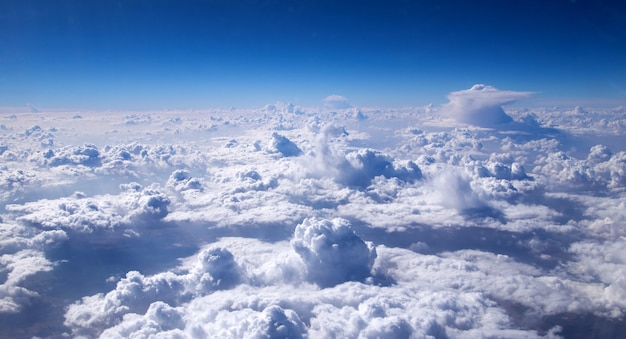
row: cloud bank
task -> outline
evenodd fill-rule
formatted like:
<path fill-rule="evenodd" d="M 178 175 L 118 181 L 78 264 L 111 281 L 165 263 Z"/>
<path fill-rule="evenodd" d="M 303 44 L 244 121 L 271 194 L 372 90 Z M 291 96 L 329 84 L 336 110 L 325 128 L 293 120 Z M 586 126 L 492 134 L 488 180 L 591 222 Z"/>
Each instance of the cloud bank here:
<path fill-rule="evenodd" d="M 622 141 L 626 124 L 624 109 L 510 108 L 505 115 L 531 128 L 485 128 L 502 118 L 500 111 L 483 122 L 481 114 L 466 125 L 452 124 L 429 107 L 334 110 L 278 104 L 259 109 L 118 114 L 21 112 L 0 119 L 0 337 L 131 337 L 135 336 L 176 337 L 568 337 L 585 331 L 582 324 L 600 324 L 590 336 L 625 332 L 624 322 L 626 209 L 626 150 Z M 492 108 L 522 97 L 486 87 L 454 95 L 458 107 Z"/>

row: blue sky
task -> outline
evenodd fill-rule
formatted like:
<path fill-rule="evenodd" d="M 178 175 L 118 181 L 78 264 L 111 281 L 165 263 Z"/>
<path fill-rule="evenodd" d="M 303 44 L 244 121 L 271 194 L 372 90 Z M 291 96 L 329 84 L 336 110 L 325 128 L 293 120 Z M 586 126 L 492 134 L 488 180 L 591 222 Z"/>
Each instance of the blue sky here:
<path fill-rule="evenodd" d="M 534 99 L 536 103 L 557 104 L 626 104 L 626 6 L 616 1 L 407 1 L 399 0 L 377 1 L 201 1 L 66 1 L 1 0 L 0 5 L 0 106 L 23 106 L 30 104 L 43 108 L 116 109 L 200 108 L 223 106 L 254 107 L 282 100 L 304 106 L 321 105 L 323 98 L 331 94 L 345 95 L 353 104 L 363 106 L 403 106 L 445 102 L 447 93 L 483 83 L 503 89 L 539 92 Z"/>

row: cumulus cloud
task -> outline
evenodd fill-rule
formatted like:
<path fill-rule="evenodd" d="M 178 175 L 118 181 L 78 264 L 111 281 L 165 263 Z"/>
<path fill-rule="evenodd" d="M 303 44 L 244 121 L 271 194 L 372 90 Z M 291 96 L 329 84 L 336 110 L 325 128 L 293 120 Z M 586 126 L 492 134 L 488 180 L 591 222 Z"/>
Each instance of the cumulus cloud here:
<path fill-rule="evenodd" d="M 61 230 L 55 230 L 39 232 L 31 230 L 27 227 L 11 221 L 4 222 L 0 217 L 0 314 L 18 314 L 34 302 L 40 301 L 43 296 L 33 287 L 31 282 L 36 274 L 52 271 L 57 264 L 46 257 L 45 251 L 56 246 L 67 239 L 67 234 Z"/>
<path fill-rule="evenodd" d="M 361 149 L 357 151 L 346 154 L 346 159 L 351 166 L 349 170 L 340 174 L 339 180 L 353 186 L 367 186 L 372 179 L 381 175 L 387 178 L 394 177 L 407 182 L 412 182 L 416 180 L 422 179 L 422 173 L 418 166 L 413 161 L 408 161 L 404 166 L 396 163 L 392 158 L 379 153 L 373 150 L 367 149 Z"/>
<path fill-rule="evenodd" d="M 89 233 L 108 229 L 112 230 L 118 228 L 127 229 L 137 225 L 142 226 L 161 219 L 168 215 L 169 211 L 168 207 L 171 202 L 168 196 L 161 192 L 155 187 L 144 187 L 138 184 L 124 186 L 127 190 L 116 196 L 108 195 L 89 197 L 84 192 L 76 192 L 70 196 L 52 200 L 44 199 L 20 205 L 16 204 L 8 205 L 6 209 L 19 215 L 17 221 L 40 228 L 46 229 L 71 230 L 77 232 Z"/>
<path fill-rule="evenodd" d="M 602 306 L 602 311 L 609 314 L 620 317 L 624 315 L 623 311 L 626 306 L 626 240 L 622 239 L 610 240 L 600 243 L 588 241 L 584 241 L 576 243 L 571 246 L 570 251 L 576 255 L 577 261 L 570 264 L 569 269 L 576 273 L 591 277 L 599 282 L 602 286 L 599 294 L 595 296 L 594 301 Z"/>
<path fill-rule="evenodd" d="M 470 185 L 468 177 L 462 175 L 449 170 L 436 178 L 433 182 L 435 186 L 436 192 L 440 194 L 440 200 L 442 205 L 460 210 L 478 208 L 483 204 L 477 195 L 473 190 Z"/>
<path fill-rule="evenodd" d="M 526 126 L 523 130 L 505 122 L 508 131 L 452 125 L 432 108 L 310 109 L 278 104 L 268 108 L 125 114 L 61 113 L 15 114 L 0 123 L 0 208 L 0 249 L 0 337 L 40 336 L 131 337 L 543 337 L 567 336 L 578 328 L 577 319 L 597 320 L 615 334 L 624 328 L 624 254 L 626 181 L 623 107 L 609 110 L 541 108 L 530 110 L 511 108 L 505 116 L 500 106 L 528 95 L 481 86 L 452 94 L 447 108 L 457 112 L 459 119 L 480 126 L 497 127 L 510 116 Z M 563 133 L 542 133 L 527 137 L 541 126 L 559 126 Z"/>
<path fill-rule="evenodd" d="M 344 109 L 352 107 L 348 101 L 349 100 L 345 97 L 340 95 L 333 94 L 335 95 L 330 95 L 323 99 L 324 105 L 325 107 L 333 109 Z"/>
<path fill-rule="evenodd" d="M 476 84 L 469 89 L 452 92 L 448 95 L 449 102 L 442 107 L 442 112 L 446 115 L 460 122 L 486 127 L 493 127 L 514 121 L 510 116 L 505 113 L 501 106 L 513 103 L 519 100 L 529 97 L 533 92 L 522 92 L 498 90 L 494 87 L 481 84 Z"/>
<path fill-rule="evenodd" d="M 412 161 L 407 161 L 403 164 L 376 150 L 368 149 L 361 149 L 346 152 L 332 148 L 331 139 L 346 135 L 345 129 L 335 126 L 325 126 L 318 135 L 315 146 L 315 151 L 309 154 L 309 157 L 303 160 L 307 170 L 315 176 L 329 176 L 333 178 L 339 183 L 350 186 L 363 188 L 369 186 L 374 177 L 381 176 L 388 178 L 394 177 L 407 182 L 411 182 L 422 179 L 422 173 L 418 166 Z"/>
<path fill-rule="evenodd" d="M 539 156 L 535 162 L 535 171 L 543 175 L 545 179 L 550 180 L 545 184 L 555 189 L 568 191 L 571 190 L 592 190 L 605 189 L 619 191 L 623 190 L 626 185 L 626 152 L 621 152 L 614 154 L 605 145 L 595 145 L 590 150 L 586 159 L 579 159 L 561 151 L 550 153 L 544 156 Z"/>
<path fill-rule="evenodd" d="M 146 276 L 136 271 L 128 272 L 125 277 L 118 282 L 115 289 L 105 294 L 101 294 L 85 297 L 70 306 L 65 315 L 65 325 L 72 328 L 73 334 L 93 336 L 121 321 L 127 314 L 136 313 L 146 313 L 148 317 L 153 315 L 162 316 L 161 320 L 167 320 L 168 324 L 160 324 L 160 329 L 177 328 L 176 324 L 180 323 L 180 319 L 173 318 L 176 312 L 167 305 L 177 305 L 198 296 L 201 296 L 219 289 L 230 289 L 242 281 L 241 269 L 234 259 L 233 255 L 226 249 L 211 247 L 199 253 L 195 265 L 185 274 L 176 274 L 168 271 L 151 276 Z"/>
<path fill-rule="evenodd" d="M 167 186 L 177 191 L 194 190 L 202 190 L 203 186 L 202 182 L 197 178 L 192 177 L 189 171 L 185 170 L 175 170 L 168 179 Z"/>
<path fill-rule="evenodd" d="M 100 165 L 101 159 L 100 153 L 95 145 L 88 144 L 76 147 L 71 146 L 56 150 L 57 151 L 49 150 L 42 155 L 47 160 L 43 161 L 50 166 L 73 165 L 82 165 L 90 167 L 96 167 Z"/>
<path fill-rule="evenodd" d="M 50 271 L 53 269 L 53 263 L 46 259 L 42 252 L 30 249 L 25 249 L 15 253 L 9 254 L 4 254 L 0 256 L 0 268 L 2 273 L 6 275 L 6 280 L 0 286 L 0 314 L 13 313 L 17 313 L 21 310 L 23 306 L 29 304 L 31 300 L 40 296 L 36 291 L 30 290 L 22 286 L 25 280 L 36 273 Z"/>
<path fill-rule="evenodd" d="M 174 308 L 162 302 L 152 303 L 145 315 L 131 314 L 125 317 L 123 322 L 104 331 L 100 337 L 142 337 L 157 336 L 186 338 L 187 337 L 204 337 L 209 336 L 217 338 L 255 338 L 259 337 L 278 338 L 306 338 L 305 325 L 292 310 L 285 310 L 275 304 L 260 311 L 256 311 L 251 309 L 235 310 L 226 314 L 221 314 L 210 322 L 201 322 L 190 324 L 184 322 L 185 310 Z"/>
<path fill-rule="evenodd" d="M 294 143 L 290 140 L 284 136 L 274 132 L 270 143 L 269 151 L 273 153 L 279 153 L 286 157 L 297 156 L 301 154 L 302 150 Z"/>
<path fill-rule="evenodd" d="M 325 220 L 321 219 L 306 219 L 294 230 L 294 236 L 291 242 L 294 249 L 302 258 L 306 264 L 308 278 L 323 287 L 332 286 L 347 281 L 362 281 L 370 276 L 371 267 L 376 256 L 375 249 L 370 248 L 351 228 L 349 222 L 344 219 Z"/>

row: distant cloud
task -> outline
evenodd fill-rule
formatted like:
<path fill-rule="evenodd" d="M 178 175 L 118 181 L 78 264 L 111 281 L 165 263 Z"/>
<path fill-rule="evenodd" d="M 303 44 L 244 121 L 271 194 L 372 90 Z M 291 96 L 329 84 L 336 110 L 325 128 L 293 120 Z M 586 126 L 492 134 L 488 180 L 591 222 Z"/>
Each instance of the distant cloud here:
<path fill-rule="evenodd" d="M 347 98 L 343 96 L 339 95 L 330 95 L 323 99 L 325 108 L 326 107 L 336 109 L 343 109 L 352 107 L 353 106 L 349 103 Z"/>
<path fill-rule="evenodd" d="M 40 111 L 41 110 L 34 105 L 29 103 L 28 105 L 27 103 L 27 106 L 29 109 L 31 113 L 39 113 Z"/>
<path fill-rule="evenodd" d="M 511 117 L 505 113 L 501 106 L 515 102 L 522 99 L 528 98 L 533 92 L 523 92 L 499 90 L 494 87 L 481 84 L 476 84 L 470 89 L 452 92 L 448 95 L 449 103 L 445 104 L 442 108 L 443 113 L 459 122 L 472 124 L 477 126 L 492 127 L 502 124 L 508 123 L 514 121 Z"/>
<path fill-rule="evenodd" d="M 326 125 L 319 133 L 316 142 L 316 150 L 310 158 L 302 160 L 314 177 L 326 177 L 331 176 L 338 183 L 354 187 L 366 188 L 376 176 L 382 176 L 389 178 L 394 177 L 407 182 L 411 182 L 422 179 L 422 173 L 418 166 L 412 161 L 398 162 L 391 157 L 373 149 L 360 149 L 348 152 L 330 147 L 331 139 L 348 135 L 344 128 L 330 125 Z"/>

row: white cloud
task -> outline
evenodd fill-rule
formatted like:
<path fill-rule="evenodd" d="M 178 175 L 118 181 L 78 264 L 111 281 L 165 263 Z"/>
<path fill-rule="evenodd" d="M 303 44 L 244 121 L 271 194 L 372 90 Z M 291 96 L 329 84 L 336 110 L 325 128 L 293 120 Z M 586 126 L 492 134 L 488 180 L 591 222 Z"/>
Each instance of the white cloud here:
<path fill-rule="evenodd" d="M 305 158 L 301 160 L 307 172 L 316 177 L 331 177 L 340 184 L 363 188 L 367 187 L 376 176 L 383 176 L 389 178 L 394 177 L 407 182 L 411 182 L 422 179 L 422 173 L 418 166 L 412 161 L 408 161 L 403 164 L 398 163 L 392 158 L 372 149 L 359 149 L 347 152 L 341 149 L 333 148 L 333 139 L 348 135 L 347 131 L 341 127 L 328 125 L 321 130 L 317 137 L 314 151 L 309 153 Z"/>
<path fill-rule="evenodd" d="M 324 106 L 328 108 L 335 109 L 343 109 L 350 108 L 351 106 L 346 97 L 339 95 L 333 94 L 335 95 L 330 95 L 326 97 L 323 101 L 324 101 Z"/>
<path fill-rule="evenodd" d="M 513 103 L 519 100 L 529 97 L 533 92 L 522 92 L 498 90 L 494 87 L 480 84 L 476 84 L 470 89 L 452 92 L 448 95 L 449 103 L 442 107 L 442 112 L 460 122 L 481 126 L 492 127 L 508 123 L 513 121 L 511 117 L 504 112 L 501 106 Z"/>
<path fill-rule="evenodd" d="M 55 263 L 46 258 L 44 251 L 48 249 L 53 248 L 63 241 L 67 239 L 67 235 L 64 231 L 58 230 L 39 232 L 34 232 L 26 227 L 12 222 L 5 223 L 0 219 L 0 278 L 0 314 L 15 314 L 20 312 L 33 301 L 38 299 L 42 296 L 29 284 L 29 280 L 35 275 L 44 272 L 48 272 L 54 269 Z"/>
<path fill-rule="evenodd" d="M 284 136 L 275 132 L 272 134 L 272 138 L 269 150 L 273 153 L 279 153 L 286 157 L 295 156 L 301 155 L 302 151 L 297 145 L 290 140 Z"/>
<path fill-rule="evenodd" d="M 173 321 L 166 315 L 176 313 L 168 309 L 166 305 L 177 305 L 198 296 L 201 296 L 216 290 L 233 288 L 243 280 L 241 269 L 227 249 L 213 247 L 199 252 L 195 265 L 185 274 L 177 274 L 170 272 L 161 273 L 151 276 L 145 276 L 135 271 L 128 272 L 126 276 L 118 282 L 115 289 L 105 294 L 98 294 L 83 298 L 79 301 L 69 306 L 65 316 L 65 325 L 71 327 L 74 335 L 94 335 L 118 323 L 130 313 L 147 313 L 149 317 L 154 310 L 157 315 L 166 312 L 165 320 Z"/>
<path fill-rule="evenodd" d="M 7 210 L 20 215 L 17 220 L 32 226 L 45 229 L 58 229 L 89 233 L 99 230 L 120 228 L 124 230 L 136 226 L 140 227 L 163 218 L 169 213 L 170 199 L 154 187 L 141 188 L 141 186 L 134 186 L 117 196 L 108 195 L 89 197 L 81 192 L 75 192 L 72 196 L 51 200 L 44 199 L 19 205 L 15 204 L 6 206 Z"/>
<path fill-rule="evenodd" d="M 343 219 L 324 220 L 320 219 L 306 219 L 296 227 L 292 241 L 293 248 L 302 258 L 306 265 L 308 279 L 323 287 L 332 286 L 347 281 L 362 281 L 370 276 L 371 267 L 376 256 L 376 251 L 368 246 L 364 241 L 355 234 L 347 220 Z"/>
<path fill-rule="evenodd" d="M 481 214 L 481 210 L 485 210 L 490 208 L 487 203 L 483 201 L 473 189 L 470 184 L 470 178 L 462 173 L 456 173 L 451 170 L 447 170 L 435 178 L 432 183 L 435 191 L 438 196 L 439 202 L 442 206 L 455 209 L 462 213 L 472 214 L 477 212 Z"/>
<path fill-rule="evenodd" d="M 570 319 L 594 317 L 618 326 L 625 311 L 624 254 L 626 183 L 623 110 L 507 109 L 507 113 L 526 127 L 488 129 L 452 124 L 431 108 L 309 109 L 278 103 L 266 109 L 107 114 L 81 113 L 26 113 L 3 119 L 0 128 L 0 207 L 0 284 L 0 309 L 9 316 L 24 320 L 14 327 L 0 326 L 1 337 L 15 337 L 24 331 L 42 337 L 70 336 L 251 337 L 269 336 L 310 337 L 408 336 L 419 337 L 556 337 L 560 325 L 565 336 L 575 328 Z M 508 117 L 498 107 L 529 95 L 479 86 L 452 94 L 447 107 L 471 124 L 494 127 Z M 37 313 L 39 309 L 66 310 L 64 327 L 61 312 Z"/>
<path fill-rule="evenodd" d="M 30 249 L 25 249 L 15 253 L 9 254 L 4 254 L 0 256 L 0 268 L 1 272 L 6 274 L 6 279 L 0 286 L 0 314 L 7 313 L 17 313 L 21 310 L 23 306 L 29 304 L 32 299 L 39 297 L 39 295 L 36 291 L 30 290 L 22 286 L 27 278 L 37 273 L 49 271 L 53 269 L 53 263 L 46 259 L 42 252 Z"/>

